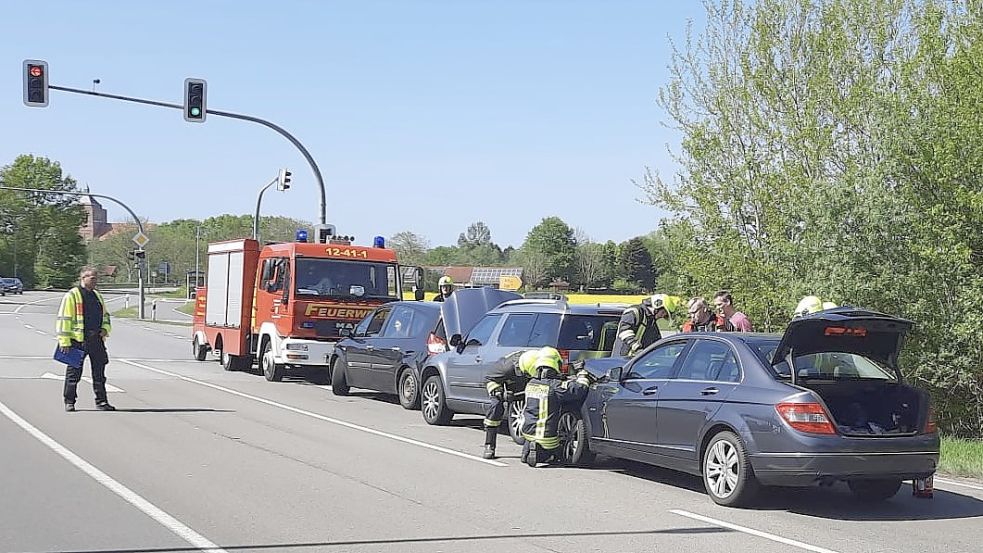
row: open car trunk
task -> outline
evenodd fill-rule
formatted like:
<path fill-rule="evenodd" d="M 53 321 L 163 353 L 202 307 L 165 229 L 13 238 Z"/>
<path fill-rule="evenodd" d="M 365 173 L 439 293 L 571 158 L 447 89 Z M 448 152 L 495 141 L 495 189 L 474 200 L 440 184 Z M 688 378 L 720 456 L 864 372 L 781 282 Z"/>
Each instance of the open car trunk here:
<path fill-rule="evenodd" d="M 857 381 L 799 380 L 796 385 L 812 390 L 822 398 L 841 433 L 848 436 L 883 437 L 914 435 L 923 425 L 928 401 L 925 393 L 902 383 L 887 381 Z"/>

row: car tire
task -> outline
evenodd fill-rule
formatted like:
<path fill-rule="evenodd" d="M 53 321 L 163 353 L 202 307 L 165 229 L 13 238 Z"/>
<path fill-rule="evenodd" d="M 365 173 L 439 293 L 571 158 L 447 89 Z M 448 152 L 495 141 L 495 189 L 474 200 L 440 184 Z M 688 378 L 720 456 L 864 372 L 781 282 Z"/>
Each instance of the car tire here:
<path fill-rule="evenodd" d="M 420 393 L 421 399 L 421 411 L 426 422 L 431 425 L 447 425 L 452 419 L 454 414 L 447 405 L 443 386 L 439 375 L 432 375 L 426 379 Z"/>
<path fill-rule="evenodd" d="M 350 388 L 347 382 L 346 373 L 348 363 L 339 357 L 335 361 L 332 366 L 331 377 L 332 393 L 337 396 L 347 396 L 350 392 Z"/>
<path fill-rule="evenodd" d="M 590 465 L 594 459 L 594 453 L 590 451 L 585 423 L 580 417 L 570 411 L 562 413 L 558 422 L 558 431 L 561 441 L 561 454 L 563 463 L 573 466 L 579 466 Z"/>
<path fill-rule="evenodd" d="M 197 336 L 194 336 L 192 344 L 193 356 L 195 360 L 200 361 L 205 361 L 207 357 L 208 350 L 206 346 L 200 343 Z"/>
<path fill-rule="evenodd" d="M 866 502 L 878 502 L 887 500 L 895 496 L 901 487 L 903 482 L 899 479 L 859 479 L 855 480 L 849 480 L 847 483 L 850 490 L 859 500 Z"/>
<path fill-rule="evenodd" d="M 509 402 L 507 406 L 508 431 L 511 438 L 517 445 L 524 445 L 526 441 L 522 434 L 521 429 L 524 418 L 523 414 L 525 405 L 524 400 Z"/>
<path fill-rule="evenodd" d="M 404 409 L 411 410 L 416 410 L 420 408 L 420 388 L 418 379 L 411 367 L 404 367 L 399 374 L 397 381 L 397 394 L 400 404 Z"/>
<path fill-rule="evenodd" d="M 711 439 L 705 451 L 702 466 L 702 476 L 707 493 L 715 503 L 725 506 L 738 506 L 748 504 L 755 496 L 759 487 L 743 444 L 734 432 L 725 431 L 717 434 Z"/>
<path fill-rule="evenodd" d="M 263 343 L 260 355 L 260 368 L 266 380 L 273 382 L 281 382 L 283 378 L 285 370 L 285 365 L 281 364 L 275 363 L 274 356 L 269 341 Z"/>

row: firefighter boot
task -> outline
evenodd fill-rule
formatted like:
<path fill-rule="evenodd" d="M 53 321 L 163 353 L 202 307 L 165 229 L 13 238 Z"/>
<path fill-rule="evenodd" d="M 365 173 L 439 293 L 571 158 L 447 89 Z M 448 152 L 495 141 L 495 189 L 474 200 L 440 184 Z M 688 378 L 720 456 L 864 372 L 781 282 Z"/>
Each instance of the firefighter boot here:
<path fill-rule="evenodd" d="M 526 446 L 528 446 L 528 453 L 525 454 L 525 461 L 528 466 L 532 468 L 536 468 L 538 464 L 539 458 L 539 452 L 540 448 L 538 444 L 526 442 Z"/>
<path fill-rule="evenodd" d="M 496 456 L 496 444 L 498 428 L 494 427 L 485 427 L 486 434 L 485 439 L 485 444 L 483 456 L 484 459 L 494 459 Z"/>

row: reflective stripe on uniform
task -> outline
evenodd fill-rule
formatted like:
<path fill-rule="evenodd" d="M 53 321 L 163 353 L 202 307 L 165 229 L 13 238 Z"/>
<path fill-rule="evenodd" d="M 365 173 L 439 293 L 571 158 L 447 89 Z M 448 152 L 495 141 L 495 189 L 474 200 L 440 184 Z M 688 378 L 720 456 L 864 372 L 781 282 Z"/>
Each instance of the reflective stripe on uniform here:
<path fill-rule="evenodd" d="M 631 329 L 628 329 L 623 331 L 618 334 L 618 338 L 622 340 L 623 341 L 635 336 L 635 331 Z"/>
<path fill-rule="evenodd" d="M 497 389 L 502 387 L 502 384 L 492 381 L 490 381 L 486 383 L 486 388 L 489 394 L 490 394 Z"/>
<path fill-rule="evenodd" d="M 497 427 L 501 424 L 502 420 L 494 420 L 486 418 L 483 421 L 483 425 L 486 427 Z"/>

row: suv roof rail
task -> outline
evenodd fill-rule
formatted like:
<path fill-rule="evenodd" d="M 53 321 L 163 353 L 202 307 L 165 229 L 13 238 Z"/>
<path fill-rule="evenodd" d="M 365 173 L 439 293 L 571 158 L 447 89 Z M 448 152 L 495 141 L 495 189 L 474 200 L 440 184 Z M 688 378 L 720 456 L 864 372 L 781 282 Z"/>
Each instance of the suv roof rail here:
<path fill-rule="evenodd" d="M 520 299 L 509 300 L 502 303 L 497 306 L 497 308 L 518 305 L 537 305 L 535 304 L 544 305 L 567 304 L 567 302 L 563 300 L 541 299 L 529 299 L 524 298 Z"/>
<path fill-rule="evenodd" d="M 599 302 L 594 305 L 599 308 L 622 309 L 626 309 L 631 306 L 631 304 L 625 303 L 605 303 Z"/>

